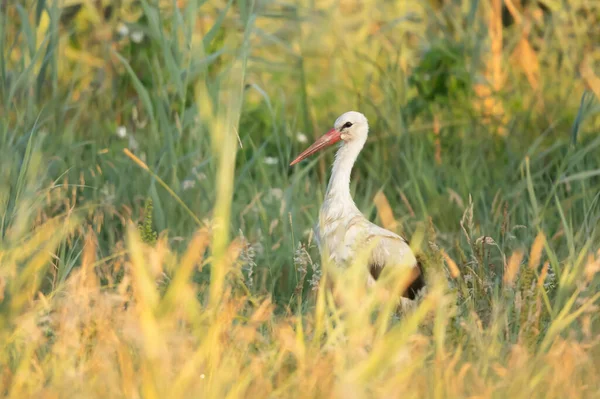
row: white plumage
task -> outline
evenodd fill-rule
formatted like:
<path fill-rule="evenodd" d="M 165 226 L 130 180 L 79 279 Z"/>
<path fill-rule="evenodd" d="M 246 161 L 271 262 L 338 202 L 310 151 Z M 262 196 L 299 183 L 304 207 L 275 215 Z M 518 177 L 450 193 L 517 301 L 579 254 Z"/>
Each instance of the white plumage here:
<path fill-rule="evenodd" d="M 384 267 L 405 267 L 414 270 L 412 284 L 408 287 L 403 296 L 413 299 L 418 291 L 425 286 L 421 267 L 405 239 L 368 221 L 356 206 L 350 194 L 350 176 L 354 164 L 367 139 L 369 127 L 366 117 L 359 112 L 351 111 L 343 114 L 334 122 L 334 127 L 296 158 L 291 164 L 291 166 L 320 150 L 339 141 L 343 142 L 336 154 L 324 201 L 319 211 L 319 220 L 316 229 L 318 246 L 322 254 L 326 253 L 334 264 L 342 267 L 347 266 L 355 259 L 357 250 L 370 249 L 366 267 L 368 279 L 371 283 L 375 281 Z"/>

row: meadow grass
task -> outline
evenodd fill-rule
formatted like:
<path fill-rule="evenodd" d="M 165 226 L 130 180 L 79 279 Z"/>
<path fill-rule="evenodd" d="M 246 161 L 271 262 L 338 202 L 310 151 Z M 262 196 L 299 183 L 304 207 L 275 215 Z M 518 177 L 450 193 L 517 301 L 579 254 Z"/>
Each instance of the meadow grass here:
<path fill-rule="evenodd" d="M 600 110 L 599 6 L 583 0 L 569 2 L 469 1 L 295 1 L 60 1 L 0 1 L 0 392 L 7 397 L 350 397 L 544 397 L 597 397 L 600 393 L 600 244 Z M 391 275 L 372 290 L 365 290 L 359 264 L 339 274 L 320 259 L 311 233 L 327 181 L 331 150 L 291 169 L 288 162 L 349 109 L 361 111 L 370 119 L 370 137 L 352 175 L 354 200 L 368 218 L 407 237 L 424 262 L 429 289 L 413 306 L 397 314 L 395 296 L 401 278 Z M 331 279 L 344 288 L 338 302 L 326 287 Z"/>

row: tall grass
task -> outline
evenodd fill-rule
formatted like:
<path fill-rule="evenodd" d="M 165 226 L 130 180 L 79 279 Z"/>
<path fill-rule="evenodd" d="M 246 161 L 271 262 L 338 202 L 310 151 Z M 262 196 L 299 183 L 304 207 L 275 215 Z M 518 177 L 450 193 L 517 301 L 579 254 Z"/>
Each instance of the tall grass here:
<path fill-rule="evenodd" d="M 600 169 L 598 126 L 597 27 L 600 8 L 585 1 L 536 4 L 497 1 L 449 2 L 326 1 L 322 2 L 175 1 L 63 2 L 37 0 L 0 5 L 0 168 L 0 390 L 7 397 L 596 397 L 599 393 Z M 366 113 L 371 125 L 370 139 L 358 162 L 352 181 L 355 201 L 369 218 L 408 237 L 425 265 L 429 286 L 421 299 L 397 313 L 395 296 L 403 279 L 392 274 L 371 290 L 365 290 L 360 265 L 338 273 L 319 258 L 311 233 L 328 175 L 329 153 L 289 170 L 291 157 L 349 108 Z"/>

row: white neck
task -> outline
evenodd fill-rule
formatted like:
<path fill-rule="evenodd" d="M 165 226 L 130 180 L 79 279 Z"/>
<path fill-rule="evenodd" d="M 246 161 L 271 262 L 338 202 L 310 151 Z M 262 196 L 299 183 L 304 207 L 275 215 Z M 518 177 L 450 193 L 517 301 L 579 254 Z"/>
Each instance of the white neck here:
<path fill-rule="evenodd" d="M 350 192 L 350 179 L 353 166 L 357 158 L 365 143 L 365 140 L 356 139 L 352 141 L 344 143 L 339 149 L 336 154 L 331 176 L 328 185 L 325 197 L 328 200 L 350 202 L 354 205 Z"/>

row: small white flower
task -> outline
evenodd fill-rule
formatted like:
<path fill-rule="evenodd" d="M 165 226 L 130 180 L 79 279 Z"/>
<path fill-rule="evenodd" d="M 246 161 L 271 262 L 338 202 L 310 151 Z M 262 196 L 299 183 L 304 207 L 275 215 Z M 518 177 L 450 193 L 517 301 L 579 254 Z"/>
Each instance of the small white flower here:
<path fill-rule="evenodd" d="M 205 379 L 205 374 L 201 374 L 200 377 L 201 379 Z"/>
<path fill-rule="evenodd" d="M 271 157 L 269 156 L 264 158 L 264 163 L 268 165 L 274 165 L 278 164 L 278 159 L 275 157 Z"/>
<path fill-rule="evenodd" d="M 131 40 L 135 43 L 141 43 L 144 37 L 144 33 L 140 31 L 135 31 L 130 34 L 130 36 Z"/>
<path fill-rule="evenodd" d="M 133 151 L 135 151 L 137 148 L 138 150 L 139 145 L 138 143 L 133 136 L 130 135 L 129 138 L 129 149 Z"/>
<path fill-rule="evenodd" d="M 110 185 L 104 185 L 100 190 L 103 196 L 104 195 L 106 200 L 108 200 L 112 201 L 115 197 L 115 193 L 114 186 Z"/>
<path fill-rule="evenodd" d="M 126 24 L 120 23 L 117 29 L 117 33 L 121 36 L 128 36 L 129 34 L 129 29 Z"/>
<path fill-rule="evenodd" d="M 118 126 L 116 130 L 116 134 L 121 138 L 125 138 L 127 135 L 127 130 L 125 126 Z"/>
<path fill-rule="evenodd" d="M 270 191 L 270 195 L 274 198 L 278 199 L 280 201 L 283 196 L 283 190 L 279 188 L 271 188 Z"/>
<path fill-rule="evenodd" d="M 308 140 L 307 136 L 304 134 L 300 132 L 298 132 L 296 138 L 298 142 L 302 143 L 306 143 Z"/>
<path fill-rule="evenodd" d="M 190 179 L 188 179 L 183 181 L 183 189 L 184 191 L 192 188 L 195 187 L 195 181 Z"/>

